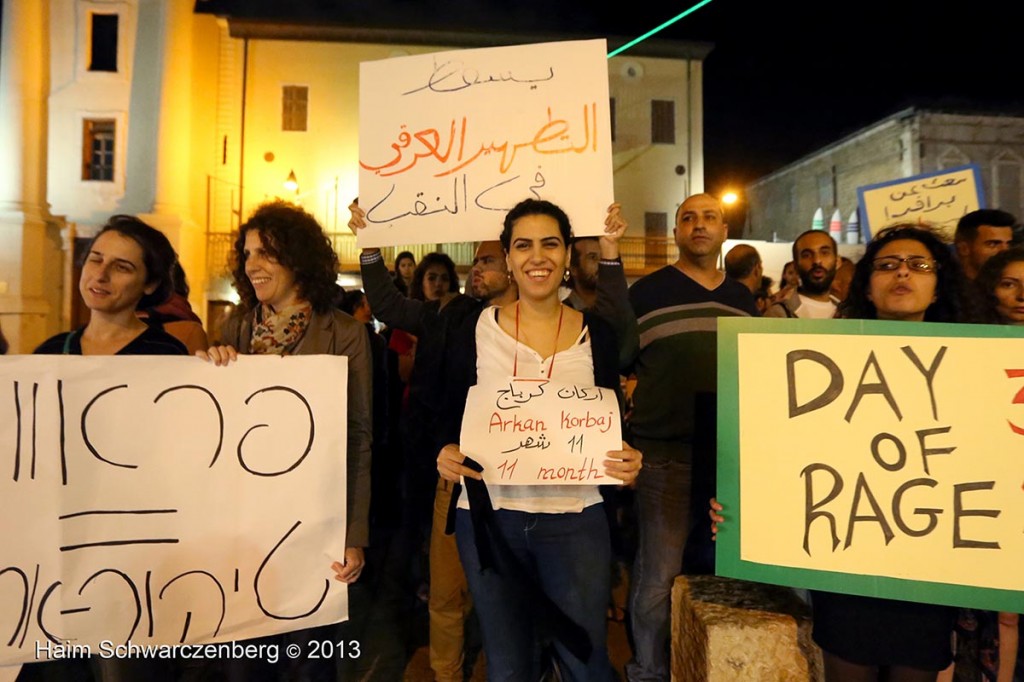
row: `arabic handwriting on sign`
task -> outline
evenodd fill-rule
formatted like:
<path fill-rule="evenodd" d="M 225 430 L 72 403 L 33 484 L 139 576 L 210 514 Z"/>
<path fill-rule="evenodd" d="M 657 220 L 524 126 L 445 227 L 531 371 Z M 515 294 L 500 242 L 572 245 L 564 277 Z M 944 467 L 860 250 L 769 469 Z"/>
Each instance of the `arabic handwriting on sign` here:
<path fill-rule="evenodd" d="M 510 70 L 493 74 L 482 75 L 478 69 L 464 65 L 463 61 L 452 59 L 438 63 L 435 58 L 433 69 L 426 84 L 401 94 L 404 96 L 427 90 L 438 93 L 456 92 L 477 85 L 508 82 L 527 84 L 534 84 L 554 79 L 554 67 L 548 67 L 546 74 L 542 68 L 536 75 L 526 76 L 516 75 Z M 531 89 L 535 89 L 536 85 L 531 85 Z"/>
<path fill-rule="evenodd" d="M 510 207 L 506 207 L 502 204 L 496 205 L 488 205 L 480 201 L 485 198 L 487 194 L 491 192 L 507 185 L 520 178 L 519 175 L 503 180 L 492 186 L 487 188 L 475 196 L 474 204 L 481 209 L 504 212 L 508 211 Z"/>
<path fill-rule="evenodd" d="M 949 200 L 943 201 L 938 201 L 933 207 L 931 204 L 930 197 L 928 203 L 929 207 L 924 210 L 924 212 L 930 212 L 938 209 L 944 206 L 948 206 L 953 204 L 956 200 L 956 195 L 953 195 Z"/>
<path fill-rule="evenodd" d="M 943 179 L 935 178 L 925 183 L 915 183 L 907 189 L 894 191 L 888 195 L 891 202 L 900 202 L 909 197 L 920 197 L 911 205 L 906 207 L 903 211 L 897 212 L 886 206 L 884 212 L 887 219 L 897 219 L 914 212 L 928 213 L 956 203 L 957 195 L 953 194 L 944 200 L 938 199 L 933 201 L 932 195 L 919 198 L 926 192 L 948 188 L 967 182 L 967 179 L 951 177 Z"/>
<path fill-rule="evenodd" d="M 954 186 L 966 182 L 966 178 L 949 178 L 940 181 L 937 177 L 924 184 L 924 189 L 938 189 L 938 188 Z"/>
<path fill-rule="evenodd" d="M 461 189 L 462 209 L 466 208 L 467 179 L 465 174 L 460 177 L 453 178 L 452 187 L 451 204 L 440 196 L 435 196 L 436 205 L 431 207 L 421 198 L 425 196 L 424 192 L 417 193 L 411 210 L 387 216 L 381 216 L 382 207 L 392 196 L 396 189 L 396 184 L 392 184 L 386 195 L 370 207 L 366 215 L 366 220 L 371 223 L 387 223 L 411 216 L 422 217 L 444 212 L 454 215 L 459 214 L 460 185 Z"/>
<path fill-rule="evenodd" d="M 434 177 L 447 177 L 474 163 L 480 158 L 500 153 L 499 170 L 503 175 L 511 169 L 520 150 L 530 148 L 536 153 L 545 155 L 571 153 L 581 154 L 598 150 L 596 102 L 582 106 L 583 139 L 581 143 L 574 141 L 569 122 L 561 118 L 554 118 L 550 107 L 547 108 L 547 120 L 543 122 L 530 139 L 518 142 L 508 140 L 477 144 L 476 151 L 466 159 L 467 150 L 466 141 L 468 124 L 467 117 L 453 118 L 448 126 L 447 141 L 442 141 L 442 133 L 436 128 L 427 128 L 411 133 L 402 125 L 396 141 L 389 146 L 396 152 L 393 158 L 379 165 L 360 161 L 360 167 L 382 177 L 388 177 L 404 173 L 416 166 L 421 160 L 433 158 L 442 168 L 432 172 Z M 451 159 L 456 165 L 445 168 Z"/>
<path fill-rule="evenodd" d="M 392 184 L 385 195 L 368 209 L 365 219 L 371 224 L 386 224 L 410 217 L 423 217 L 443 213 L 455 215 L 474 207 L 484 210 L 505 213 L 521 200 L 524 192 L 528 192 L 538 199 L 544 199 L 540 191 L 546 186 L 546 179 L 539 167 L 530 184 L 523 188 L 528 179 L 518 175 L 503 179 L 477 192 L 472 203 L 467 200 L 470 193 L 468 177 L 465 173 L 452 178 L 450 198 L 435 194 L 433 199 L 428 200 L 428 192 L 417 192 L 410 207 L 392 208 L 385 204 L 398 203 L 398 199 L 392 200 L 397 188 L 397 184 Z"/>
<path fill-rule="evenodd" d="M 572 152 L 579 154 L 597 150 L 597 126 L 596 103 L 583 104 L 582 118 L 584 131 L 582 144 L 574 144 L 568 122 L 564 119 L 553 119 L 551 108 L 547 107 L 547 122 L 542 125 L 530 140 L 516 143 L 506 140 L 497 145 L 493 140 L 489 145 L 480 145 L 479 150 L 466 160 L 449 169 L 435 174 L 438 178 L 458 171 L 473 163 L 482 155 L 500 152 L 499 171 L 503 174 L 511 169 L 519 150 L 529 147 L 537 154 L 560 154 Z"/>
<path fill-rule="evenodd" d="M 560 399 L 577 399 L 585 401 L 598 400 L 603 400 L 603 391 L 601 387 L 583 387 L 574 385 L 565 387 L 559 390 L 557 394 Z"/>
<path fill-rule="evenodd" d="M 378 166 L 373 166 L 360 161 L 360 166 L 367 170 L 371 170 L 384 177 L 402 173 L 413 167 L 420 159 L 434 157 L 441 164 L 447 163 L 455 146 L 456 137 L 459 142 L 455 160 L 462 160 L 468 119 L 464 116 L 459 120 L 453 118 L 450 123 L 446 145 L 442 153 L 441 132 L 435 128 L 426 128 L 411 134 L 407 130 L 408 126 L 402 123 L 397 140 L 390 145 L 396 155 L 388 162 Z M 418 147 L 412 154 L 411 158 L 401 165 L 408 149 L 413 144 L 413 140 L 419 143 Z"/>
<path fill-rule="evenodd" d="M 539 449 L 543 450 L 550 447 L 550 442 L 548 442 L 544 434 L 541 434 L 535 439 L 532 435 L 520 441 L 519 445 L 510 449 L 502 451 L 502 454 L 508 454 L 523 449 Z"/>
<path fill-rule="evenodd" d="M 542 396 L 548 380 L 537 380 L 517 380 L 509 383 L 508 389 L 499 389 L 496 404 L 499 409 L 515 409 L 528 402 L 533 398 Z"/>

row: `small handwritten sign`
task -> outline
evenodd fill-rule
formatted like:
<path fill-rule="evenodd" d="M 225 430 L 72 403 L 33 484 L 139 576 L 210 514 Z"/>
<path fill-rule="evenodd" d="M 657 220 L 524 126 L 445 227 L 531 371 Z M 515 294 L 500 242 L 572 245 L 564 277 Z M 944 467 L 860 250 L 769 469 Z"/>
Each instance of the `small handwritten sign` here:
<path fill-rule="evenodd" d="M 500 485 L 574 484 L 587 485 L 617 483 L 616 479 L 605 476 L 603 462 L 607 457 L 607 452 L 622 449 L 620 411 L 614 390 L 565 384 L 544 379 L 509 378 L 503 381 L 482 381 L 470 389 L 463 421 L 460 443 L 461 450 L 483 466 L 485 483 Z"/>
<path fill-rule="evenodd" d="M 522 199 L 535 198 L 556 202 L 568 213 L 576 235 L 598 235 L 603 229 L 604 211 L 613 198 L 610 123 L 606 47 L 604 39 L 444 52 L 362 63 L 360 69 L 360 205 L 366 212 L 368 227 L 358 233 L 360 247 L 497 239 L 505 213 Z"/>
<path fill-rule="evenodd" d="M 143 646 L 245 639 L 334 622 L 347 618 L 347 590 L 331 577 L 330 562 L 345 556 L 347 359 L 343 357 L 245 357 L 224 368 L 191 358 L 23 356 L 0 358 L 0 616 L 0 666 L 33 661 L 69 641 L 97 652 L 104 641 Z"/>
<path fill-rule="evenodd" d="M 857 188 L 865 240 L 869 241 L 876 233 L 885 227 L 897 223 L 917 223 L 928 224 L 944 233 L 951 240 L 958 221 L 964 214 L 979 209 L 984 205 L 980 171 L 974 164 L 951 169 Z"/>
<path fill-rule="evenodd" d="M 1024 573 L 1020 569 L 1024 538 L 1024 329 L 998 326 L 840 320 L 729 320 L 719 322 L 719 495 L 730 516 L 719 533 L 717 570 L 722 575 L 847 593 L 1015 612 L 1024 610 Z"/>

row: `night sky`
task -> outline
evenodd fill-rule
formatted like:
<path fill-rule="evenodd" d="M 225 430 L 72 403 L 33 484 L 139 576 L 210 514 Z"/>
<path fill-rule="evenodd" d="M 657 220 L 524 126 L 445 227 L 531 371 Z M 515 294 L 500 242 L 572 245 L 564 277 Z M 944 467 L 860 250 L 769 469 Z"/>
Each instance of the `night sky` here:
<path fill-rule="evenodd" d="M 705 64 L 705 131 L 706 187 L 714 193 L 742 185 L 795 160 L 809 152 L 909 105 L 930 106 L 961 112 L 991 111 L 1024 112 L 1019 24 L 1008 12 L 1011 4 L 982 0 L 939 8 L 939 3 L 907 0 L 769 2 L 762 0 L 716 0 L 658 34 L 658 38 L 707 41 L 715 45 Z M 633 0 L 603 9 L 590 0 L 293 0 L 200 0 L 196 5 L 208 11 L 227 6 L 248 16 L 274 17 L 285 8 L 293 18 L 349 24 L 449 30 L 463 27 L 477 31 L 568 33 L 582 37 L 611 36 L 633 39 L 683 11 L 697 1 L 674 2 Z"/>

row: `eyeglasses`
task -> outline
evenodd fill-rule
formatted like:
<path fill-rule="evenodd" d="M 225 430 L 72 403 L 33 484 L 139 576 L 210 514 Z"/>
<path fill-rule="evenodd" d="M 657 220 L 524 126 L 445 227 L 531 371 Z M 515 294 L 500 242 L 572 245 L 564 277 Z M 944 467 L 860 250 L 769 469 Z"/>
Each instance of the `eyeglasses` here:
<path fill-rule="evenodd" d="M 931 273 L 939 270 L 939 264 L 932 259 L 922 256 L 912 256 L 908 257 L 892 256 L 876 257 L 872 262 L 872 269 L 876 272 L 894 272 L 898 271 L 903 263 L 906 263 L 908 268 L 911 272 L 924 273 Z"/>

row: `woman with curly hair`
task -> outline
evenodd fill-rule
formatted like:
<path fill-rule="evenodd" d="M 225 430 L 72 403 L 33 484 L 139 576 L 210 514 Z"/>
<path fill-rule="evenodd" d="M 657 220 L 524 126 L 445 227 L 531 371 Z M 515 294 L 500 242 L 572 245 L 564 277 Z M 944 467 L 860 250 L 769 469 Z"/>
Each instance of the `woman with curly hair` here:
<path fill-rule="evenodd" d="M 233 248 L 233 278 L 242 304 L 225 324 L 221 336 L 224 344 L 196 354 L 221 365 L 235 359 L 239 354 L 313 355 L 319 354 L 348 356 L 347 471 L 347 526 L 345 558 L 333 564 L 337 579 L 349 585 L 359 579 L 364 563 L 364 550 L 369 540 L 368 520 L 370 491 L 371 395 L 371 362 L 367 332 L 361 323 L 334 307 L 338 260 L 325 233 L 313 216 L 296 206 L 281 201 L 260 205 L 240 228 Z"/>
<path fill-rule="evenodd" d="M 960 266 L 945 243 L 929 228 L 913 224 L 897 224 L 880 231 L 868 245 L 862 259 L 857 263 L 846 301 L 839 307 L 838 317 L 852 319 L 912 319 L 916 321 L 949 322 L 978 322 L 981 317 L 977 309 L 977 303 L 968 286 Z M 903 288 L 916 281 L 909 276 L 929 273 L 935 283 L 925 288 L 933 290 L 931 301 L 905 299 L 877 289 L 880 275 L 906 272 L 908 276 L 892 279 L 898 293 L 904 293 Z M 908 268 L 902 268 L 902 263 L 888 258 L 887 253 L 899 246 L 914 247 L 915 252 L 925 248 L 922 258 L 907 262 Z M 914 266 L 927 262 L 935 264 L 933 270 L 917 270 Z M 875 265 L 888 265 L 891 269 L 873 269 L 873 262 L 880 257 L 884 259 Z M 891 246 L 892 242 L 916 242 L 916 245 L 898 244 Z"/>

